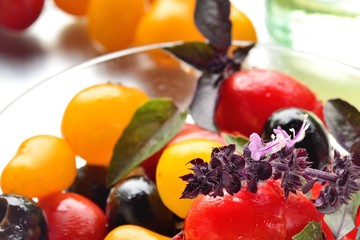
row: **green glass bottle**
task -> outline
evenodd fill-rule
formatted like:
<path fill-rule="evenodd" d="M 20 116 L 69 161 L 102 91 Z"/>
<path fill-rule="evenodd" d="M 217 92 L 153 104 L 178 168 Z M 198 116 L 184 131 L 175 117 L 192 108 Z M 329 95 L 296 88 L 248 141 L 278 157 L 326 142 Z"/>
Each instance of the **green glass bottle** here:
<path fill-rule="evenodd" d="M 269 34 L 272 40 L 280 44 L 288 46 L 296 49 L 308 51 L 329 57 L 356 66 L 360 67 L 360 0 L 266 0 L 266 23 Z"/>

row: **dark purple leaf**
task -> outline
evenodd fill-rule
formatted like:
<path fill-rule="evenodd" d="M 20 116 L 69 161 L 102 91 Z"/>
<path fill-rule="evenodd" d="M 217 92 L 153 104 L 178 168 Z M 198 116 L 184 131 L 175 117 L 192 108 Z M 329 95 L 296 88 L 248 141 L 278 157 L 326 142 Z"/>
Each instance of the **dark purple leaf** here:
<path fill-rule="evenodd" d="M 210 45 L 214 47 L 218 52 L 226 53 L 228 49 L 231 44 L 232 30 L 231 31 L 232 26 L 231 22 L 229 18 L 230 14 L 230 0 L 196 0 L 195 17 L 195 23 L 198 29 L 209 41 Z"/>
<path fill-rule="evenodd" d="M 222 177 L 223 185 L 226 186 L 230 186 L 232 183 L 232 178 L 230 174 L 228 172 L 224 171 L 223 173 L 222 171 Z"/>
<path fill-rule="evenodd" d="M 314 185 L 317 181 L 317 179 L 314 179 L 310 181 L 305 184 L 304 185 L 302 188 L 302 192 L 305 194 L 309 192 L 313 187 Z"/>
<path fill-rule="evenodd" d="M 351 156 L 352 161 L 355 165 L 360 166 L 360 141 L 358 141 L 354 143 L 351 147 L 351 152 L 350 150 Z"/>
<path fill-rule="evenodd" d="M 221 74 L 208 73 L 204 73 L 198 81 L 195 95 L 190 106 L 190 114 L 197 125 L 203 128 L 214 132 L 218 132 L 217 128 L 214 121 L 215 117 L 215 113 L 218 96 L 218 92 L 221 84 L 222 78 Z"/>
<path fill-rule="evenodd" d="M 258 176 L 259 180 L 265 180 L 269 179 L 272 175 L 272 167 L 270 163 L 266 161 L 261 161 L 263 162 L 260 162 L 258 170 Z"/>
<path fill-rule="evenodd" d="M 198 69 L 202 71 L 217 73 L 222 71 L 230 60 L 226 55 L 218 52 L 208 44 L 203 42 L 188 42 L 180 45 L 164 48 L 169 52 L 178 58 Z"/>
<path fill-rule="evenodd" d="M 343 100 L 339 99 L 331 99 L 326 102 L 324 109 L 325 120 L 330 132 L 335 138 L 338 142 L 345 150 L 350 151 L 353 143 L 360 140 L 360 113 L 355 107 Z"/>
<path fill-rule="evenodd" d="M 256 44 L 250 44 L 250 45 L 242 47 L 237 47 L 233 52 L 233 61 L 235 70 L 240 70 L 242 66 L 241 65 L 244 60 L 248 55 L 250 51 L 255 45 Z"/>
<path fill-rule="evenodd" d="M 179 177 L 184 181 L 189 181 L 193 179 L 194 179 L 194 174 L 190 173 L 182 176 Z"/>
<path fill-rule="evenodd" d="M 248 181 L 248 190 L 253 193 L 256 193 L 258 189 L 257 182 L 255 179 L 252 179 Z"/>

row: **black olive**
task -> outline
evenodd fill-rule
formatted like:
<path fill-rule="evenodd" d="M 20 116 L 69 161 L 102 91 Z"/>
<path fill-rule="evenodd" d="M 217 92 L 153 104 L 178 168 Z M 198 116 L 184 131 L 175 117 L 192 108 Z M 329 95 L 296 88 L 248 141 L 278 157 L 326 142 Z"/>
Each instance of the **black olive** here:
<path fill-rule="evenodd" d="M 141 226 L 163 235 L 171 236 L 175 234 L 175 216 L 170 210 L 165 207 L 161 200 L 156 187 L 152 181 L 143 176 L 134 176 L 127 178 L 120 182 L 111 189 L 108 200 L 106 210 L 106 214 L 108 222 L 108 228 L 111 230 L 118 226 L 126 224 L 133 224 Z"/>
<path fill-rule="evenodd" d="M 279 126 L 289 134 L 294 134 L 289 130 L 293 128 L 297 132 L 300 128 L 303 122 L 304 118 L 304 114 L 308 114 L 308 121 L 310 125 L 306 133 L 305 137 L 302 141 L 295 144 L 295 147 L 300 148 L 306 148 L 308 155 L 308 161 L 312 162 L 311 168 L 321 169 L 327 164 L 329 163 L 331 156 L 331 148 L 330 143 L 327 132 L 324 126 L 320 120 L 313 114 L 303 109 L 295 108 L 284 108 L 286 109 L 281 109 L 273 113 L 269 118 L 266 123 L 263 131 L 262 136 L 265 140 L 271 140 L 271 136 L 273 133 L 273 129 Z"/>
<path fill-rule="evenodd" d="M 44 240 L 48 239 L 48 234 L 47 225 L 44 213 L 42 209 L 32 200 L 28 198 L 22 196 L 16 195 L 4 194 L 0 196 L 0 239 L 15 240 Z"/>
<path fill-rule="evenodd" d="M 102 166 L 89 165 L 85 165 L 77 170 L 77 176 L 74 182 L 67 191 L 74 192 L 84 196 L 96 203 L 104 212 L 106 207 L 106 201 L 110 191 L 110 189 L 106 187 L 105 181 L 106 181 L 107 168 Z"/>

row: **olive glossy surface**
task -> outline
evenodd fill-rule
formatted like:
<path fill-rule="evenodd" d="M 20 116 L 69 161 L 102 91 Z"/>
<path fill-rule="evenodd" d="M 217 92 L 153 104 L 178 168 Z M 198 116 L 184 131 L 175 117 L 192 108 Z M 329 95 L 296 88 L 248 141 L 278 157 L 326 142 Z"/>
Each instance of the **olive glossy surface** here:
<path fill-rule="evenodd" d="M 112 189 L 109 196 L 106 209 L 106 213 L 108 220 L 108 228 L 111 230 L 118 226 L 126 224 L 135 224 L 166 236 L 173 236 L 175 233 L 175 222 L 174 214 L 164 206 L 157 191 L 155 184 L 143 176 L 132 176 L 120 182 L 114 187 Z"/>
<path fill-rule="evenodd" d="M 48 239 L 48 233 L 47 226 L 44 213 L 42 209 L 34 202 L 32 200 L 22 196 L 16 195 L 4 195 L 0 195 L 0 239 L 13 240 L 44 240 Z"/>
<path fill-rule="evenodd" d="M 103 166 L 85 165 L 77 170 L 77 176 L 73 184 L 70 186 L 69 191 L 77 193 L 84 196 L 95 202 L 104 212 L 106 207 L 106 201 L 110 191 L 106 186 L 105 181 L 107 172 L 107 168 Z"/>

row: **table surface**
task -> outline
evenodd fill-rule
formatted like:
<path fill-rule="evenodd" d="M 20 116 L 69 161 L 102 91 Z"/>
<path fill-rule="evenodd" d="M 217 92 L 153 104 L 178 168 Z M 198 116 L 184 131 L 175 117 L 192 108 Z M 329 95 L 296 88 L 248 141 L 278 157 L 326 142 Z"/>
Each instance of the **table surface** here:
<path fill-rule="evenodd" d="M 25 91 L 43 80 L 69 68 L 101 54 L 94 49 L 89 39 L 85 28 L 86 22 L 84 19 L 76 18 L 63 12 L 55 6 L 51 0 L 47 0 L 42 13 L 34 24 L 24 32 L 10 32 L 0 27 L 0 111 L 12 102 L 21 94 Z M 257 29 L 259 41 L 263 42 L 267 41 L 267 34 L 263 20 L 264 12 L 264 0 L 237 0 L 233 2 L 250 17 Z"/>

